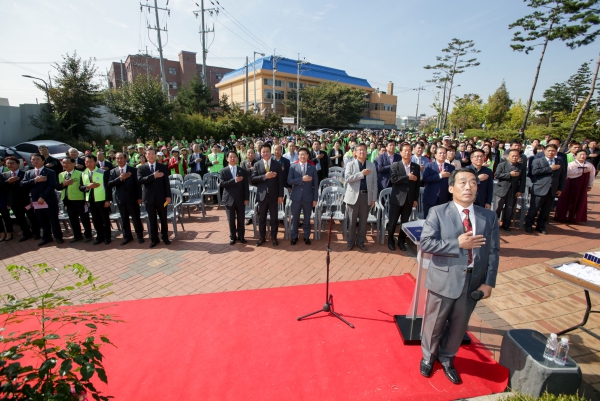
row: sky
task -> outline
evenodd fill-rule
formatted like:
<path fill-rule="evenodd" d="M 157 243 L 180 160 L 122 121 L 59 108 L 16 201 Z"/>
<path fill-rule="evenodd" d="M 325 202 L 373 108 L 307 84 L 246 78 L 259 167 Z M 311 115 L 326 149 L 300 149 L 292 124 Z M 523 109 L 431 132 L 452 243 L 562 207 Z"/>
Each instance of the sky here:
<path fill-rule="evenodd" d="M 205 8 L 220 8 L 219 15 L 206 13 L 206 22 L 215 33 L 207 33 L 208 55 L 206 64 L 230 68 L 242 68 L 247 55 L 251 60 L 255 51 L 296 59 L 299 55 L 308 62 L 345 70 L 349 75 L 367 79 L 371 86 L 386 91 L 388 81 L 394 82 L 394 94 L 398 96 L 397 116 L 416 115 L 418 89 L 421 85 L 419 114 L 435 114 L 431 107 L 437 88 L 425 81 L 432 78 L 432 71 L 423 69 L 425 65 L 436 63 L 436 58 L 452 39 L 473 40 L 480 53 L 473 55 L 481 64 L 457 76 L 453 95 L 476 93 L 486 99 L 505 81 L 511 98 L 528 100 L 540 53 L 539 46 L 529 55 L 512 51 L 510 45 L 514 30 L 507 29 L 509 24 L 532 11 L 522 0 L 367 0 L 218 0 L 205 0 Z M 155 15 L 140 11 L 140 3 L 153 5 L 153 1 L 111 0 L 94 1 L 86 0 L 0 0 L 0 98 L 8 98 L 11 105 L 44 101 L 45 95 L 22 74 L 46 78 L 55 74 L 51 64 L 62 61 L 62 56 L 75 51 L 84 59 L 95 58 L 101 84 L 106 84 L 105 75 L 112 61 L 125 60 L 127 55 L 146 51 L 157 56 L 156 31 L 146 29 L 147 23 L 155 27 Z M 200 21 L 192 12 L 199 9 L 200 0 L 170 0 L 167 7 L 171 12 L 159 11 L 160 25 L 169 31 L 163 34 L 164 57 L 175 60 L 181 50 L 197 52 L 197 60 L 201 63 Z M 534 99 L 541 99 L 543 91 L 555 83 L 566 81 L 583 63 L 597 58 L 600 42 L 573 50 L 558 41 L 548 45 Z M 167 0 L 158 0 L 158 7 L 165 7 Z"/>

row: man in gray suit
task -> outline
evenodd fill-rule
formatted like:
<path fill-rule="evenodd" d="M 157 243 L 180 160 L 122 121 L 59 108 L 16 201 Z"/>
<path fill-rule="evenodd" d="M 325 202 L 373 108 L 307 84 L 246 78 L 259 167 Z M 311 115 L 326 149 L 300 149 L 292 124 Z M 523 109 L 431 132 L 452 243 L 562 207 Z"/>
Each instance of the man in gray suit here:
<path fill-rule="evenodd" d="M 318 194 L 319 182 L 316 167 L 308 163 L 309 151 L 307 148 L 301 148 L 298 152 L 298 163 L 292 164 L 290 167 L 287 178 L 287 184 L 292 187 L 290 194 L 292 215 L 291 234 L 291 245 L 296 245 L 298 238 L 299 224 L 301 209 L 305 215 L 303 223 L 304 239 L 305 244 L 310 245 L 310 233 L 311 229 L 310 222 L 310 217 L 313 207 L 315 207 L 318 199 Z"/>
<path fill-rule="evenodd" d="M 355 146 L 354 150 L 356 158 L 347 164 L 345 170 L 345 174 L 346 190 L 344 198 L 348 212 L 348 219 L 349 229 L 347 246 L 347 250 L 351 250 L 355 244 L 363 251 L 367 250 L 365 245 L 367 225 L 367 220 L 370 208 L 374 207 L 377 196 L 377 174 L 375 164 L 367 160 L 367 149 L 365 144 L 362 143 Z M 357 221 L 359 222 L 358 231 L 356 225 Z"/>
<path fill-rule="evenodd" d="M 423 376 L 430 378 L 436 359 L 442 364 L 446 377 L 455 384 L 461 383 L 460 377 L 452 363 L 466 331 L 469 319 L 478 299 L 488 298 L 495 286 L 499 260 L 499 233 L 498 220 L 494 212 L 473 204 L 477 191 L 477 178 L 472 168 L 461 168 L 453 172 L 449 179 L 449 190 L 453 195 L 453 201 L 431 208 L 423 227 L 420 244 L 423 252 L 432 254 L 425 285 L 428 290 L 428 296 L 425 312 L 423 334 L 421 342 L 423 358 L 420 364 L 420 371 Z"/>
<path fill-rule="evenodd" d="M 499 218 L 504 207 L 504 211 L 501 228 L 507 231 L 511 231 L 510 225 L 516 200 L 523 194 L 526 186 L 526 169 L 524 165 L 520 163 L 520 151 L 513 149 L 508 154 L 507 161 L 503 162 L 498 165 L 495 174 L 495 178 L 499 182 L 494 188 L 494 194 L 498 199 L 496 211 L 497 217 Z"/>
<path fill-rule="evenodd" d="M 539 209 L 536 231 L 542 234 L 546 234 L 546 228 L 547 222 L 555 197 L 560 197 L 565 184 L 567 167 L 564 162 L 564 160 L 557 156 L 557 147 L 553 144 L 548 144 L 544 152 L 545 157 L 535 157 L 532 162 L 532 177 L 533 185 L 531 190 L 530 207 L 526 216 L 525 223 L 527 233 L 532 233 L 532 227 Z"/>

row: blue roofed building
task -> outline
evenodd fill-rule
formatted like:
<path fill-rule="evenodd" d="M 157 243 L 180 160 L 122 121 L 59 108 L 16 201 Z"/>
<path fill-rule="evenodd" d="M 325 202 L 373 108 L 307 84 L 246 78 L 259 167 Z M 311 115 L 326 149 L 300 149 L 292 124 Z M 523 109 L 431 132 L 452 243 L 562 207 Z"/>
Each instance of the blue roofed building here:
<path fill-rule="evenodd" d="M 294 116 L 296 110 L 287 110 L 282 103 L 286 99 L 293 99 L 298 89 L 319 85 L 320 83 L 333 81 L 365 92 L 365 106 L 364 117 L 358 127 L 371 128 L 395 128 L 397 103 L 397 98 L 393 94 L 393 82 L 388 84 L 387 92 L 382 92 L 377 88 L 373 88 L 366 79 L 350 76 L 343 70 L 310 63 L 300 65 L 299 83 L 298 79 L 298 61 L 280 57 L 274 60 L 273 56 L 268 56 L 250 62 L 246 70 L 246 66 L 227 72 L 216 86 L 219 92 L 219 98 L 225 93 L 231 103 L 237 104 L 244 108 L 263 114 L 275 112 L 283 117 Z M 290 128 L 295 126 L 296 122 L 288 124 Z M 302 115 L 300 121 L 302 126 Z"/>

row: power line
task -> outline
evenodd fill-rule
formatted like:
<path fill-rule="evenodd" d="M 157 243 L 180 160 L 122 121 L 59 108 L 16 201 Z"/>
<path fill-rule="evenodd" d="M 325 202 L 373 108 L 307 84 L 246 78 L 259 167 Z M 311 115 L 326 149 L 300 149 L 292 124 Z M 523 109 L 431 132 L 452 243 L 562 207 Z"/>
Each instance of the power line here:
<path fill-rule="evenodd" d="M 228 18 L 241 29 L 256 40 L 257 44 L 261 44 L 261 47 L 265 45 L 265 49 L 271 48 L 264 42 L 259 38 L 251 32 L 240 22 L 230 13 L 221 6 L 222 11 L 223 11 Z"/>

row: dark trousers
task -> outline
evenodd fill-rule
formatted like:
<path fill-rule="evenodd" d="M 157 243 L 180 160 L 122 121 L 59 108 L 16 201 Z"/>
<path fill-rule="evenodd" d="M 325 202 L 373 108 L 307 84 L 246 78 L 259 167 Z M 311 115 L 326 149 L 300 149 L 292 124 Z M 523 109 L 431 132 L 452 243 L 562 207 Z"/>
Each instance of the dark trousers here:
<path fill-rule="evenodd" d="M 40 225 L 37 217 L 32 206 L 27 210 L 21 205 L 12 207 L 12 210 L 18 224 L 21 228 L 22 233 L 22 237 L 27 238 L 37 235 L 38 237 L 40 234 Z M 29 223 L 27 220 L 28 217 Z"/>
<path fill-rule="evenodd" d="M 167 210 L 163 203 L 147 203 L 146 206 L 150 223 L 149 234 L 151 241 L 156 243 L 159 242 L 158 233 L 158 222 L 157 215 L 160 220 L 161 224 L 161 236 L 164 242 L 169 239 L 168 227 Z"/>
<path fill-rule="evenodd" d="M 131 217 L 136 235 L 138 239 L 143 238 L 143 227 L 142 222 L 140 216 L 140 205 L 135 201 L 130 202 L 126 202 L 118 204 L 118 209 L 122 220 L 123 238 L 128 238 L 133 239 L 132 234 L 130 221 L 130 217 Z"/>
<path fill-rule="evenodd" d="M 88 204 L 89 211 L 91 212 L 93 225 L 96 231 L 96 239 L 101 241 L 110 240 L 111 238 L 111 228 L 109 216 L 110 214 L 110 207 L 104 207 L 104 201 L 97 202 L 93 202 L 89 201 Z"/>
<path fill-rule="evenodd" d="M 532 194 L 530 201 L 530 205 L 525 221 L 525 225 L 530 228 L 533 226 L 536 215 L 539 210 L 539 214 L 537 222 L 537 229 L 541 230 L 545 230 L 550 213 L 555 198 L 550 191 L 545 195 L 539 196 Z"/>
<path fill-rule="evenodd" d="M 85 211 L 85 201 L 81 200 L 77 200 L 73 201 L 65 198 L 64 203 L 69 219 L 70 224 L 75 238 L 82 238 L 81 224 L 84 228 L 84 234 L 86 238 L 92 238 L 92 230 L 90 220 L 89 213 Z"/>
<path fill-rule="evenodd" d="M 265 197 L 263 201 L 258 201 L 259 223 L 259 236 L 262 240 L 266 238 L 266 232 L 267 214 L 268 212 L 270 217 L 271 223 L 271 238 L 276 240 L 278 229 L 278 204 L 277 197 L 272 198 L 274 199 L 269 199 L 269 197 Z"/>
<path fill-rule="evenodd" d="M 40 209 L 35 210 L 35 214 L 42 229 L 42 239 L 49 241 L 52 239 L 52 233 L 56 239 L 62 239 L 63 237 L 59 222 L 58 215 L 59 211 L 58 204 L 52 204 L 48 203 L 48 208 Z"/>
<path fill-rule="evenodd" d="M 434 204 L 430 204 L 423 202 L 424 219 L 426 219 L 428 215 L 429 209 L 434 206 L 436 206 L 442 204 L 439 200 L 439 197 Z"/>
<path fill-rule="evenodd" d="M 0 230 L 2 232 L 9 233 L 13 233 L 13 226 L 10 214 L 10 208 L 9 210 L 7 206 L 3 206 L 5 207 L 0 208 L 0 214 L 2 218 L 3 224 L 3 230 Z"/>
<path fill-rule="evenodd" d="M 508 228 L 509 228 L 511 223 L 515 204 L 516 204 L 516 193 L 514 193 L 511 187 L 507 194 L 503 197 L 499 197 L 498 199 L 496 213 L 499 219 L 504 206 L 504 210 L 502 218 L 502 226 Z"/>
<path fill-rule="evenodd" d="M 312 211 L 312 200 L 307 201 L 292 201 L 291 206 L 292 211 L 291 234 L 291 239 L 297 239 L 299 235 L 299 225 L 301 210 L 304 214 L 303 225 L 303 239 L 309 239 L 311 231 L 310 218 Z"/>
<path fill-rule="evenodd" d="M 370 206 L 368 202 L 368 194 L 364 193 L 360 193 L 356 202 L 354 205 L 346 204 L 348 215 L 348 234 L 347 245 L 352 246 L 355 244 L 363 247 L 366 239 L 367 222 Z M 357 220 L 360 225 L 356 226 Z"/>
<path fill-rule="evenodd" d="M 458 351 L 467 328 L 470 317 L 475 307 L 476 303 L 470 296 L 470 290 L 471 274 L 467 274 L 461 295 L 456 299 L 451 299 L 430 291 L 428 297 L 425 312 L 425 316 L 422 340 L 421 342 L 423 359 L 431 363 L 437 358 L 442 365 L 447 366 L 452 365 L 455 356 Z"/>
<path fill-rule="evenodd" d="M 406 202 L 401 206 L 394 204 L 390 202 L 389 209 L 388 234 L 388 242 L 394 242 L 394 236 L 398 220 L 399 217 L 401 224 L 408 222 L 412 211 L 412 203 Z M 399 243 L 405 243 L 406 235 L 400 226 L 399 233 Z"/>
<path fill-rule="evenodd" d="M 245 235 L 245 205 L 241 202 L 234 202 L 232 206 L 225 205 L 226 212 L 229 225 L 230 239 L 233 240 L 237 238 L 240 239 L 244 239 Z"/>

